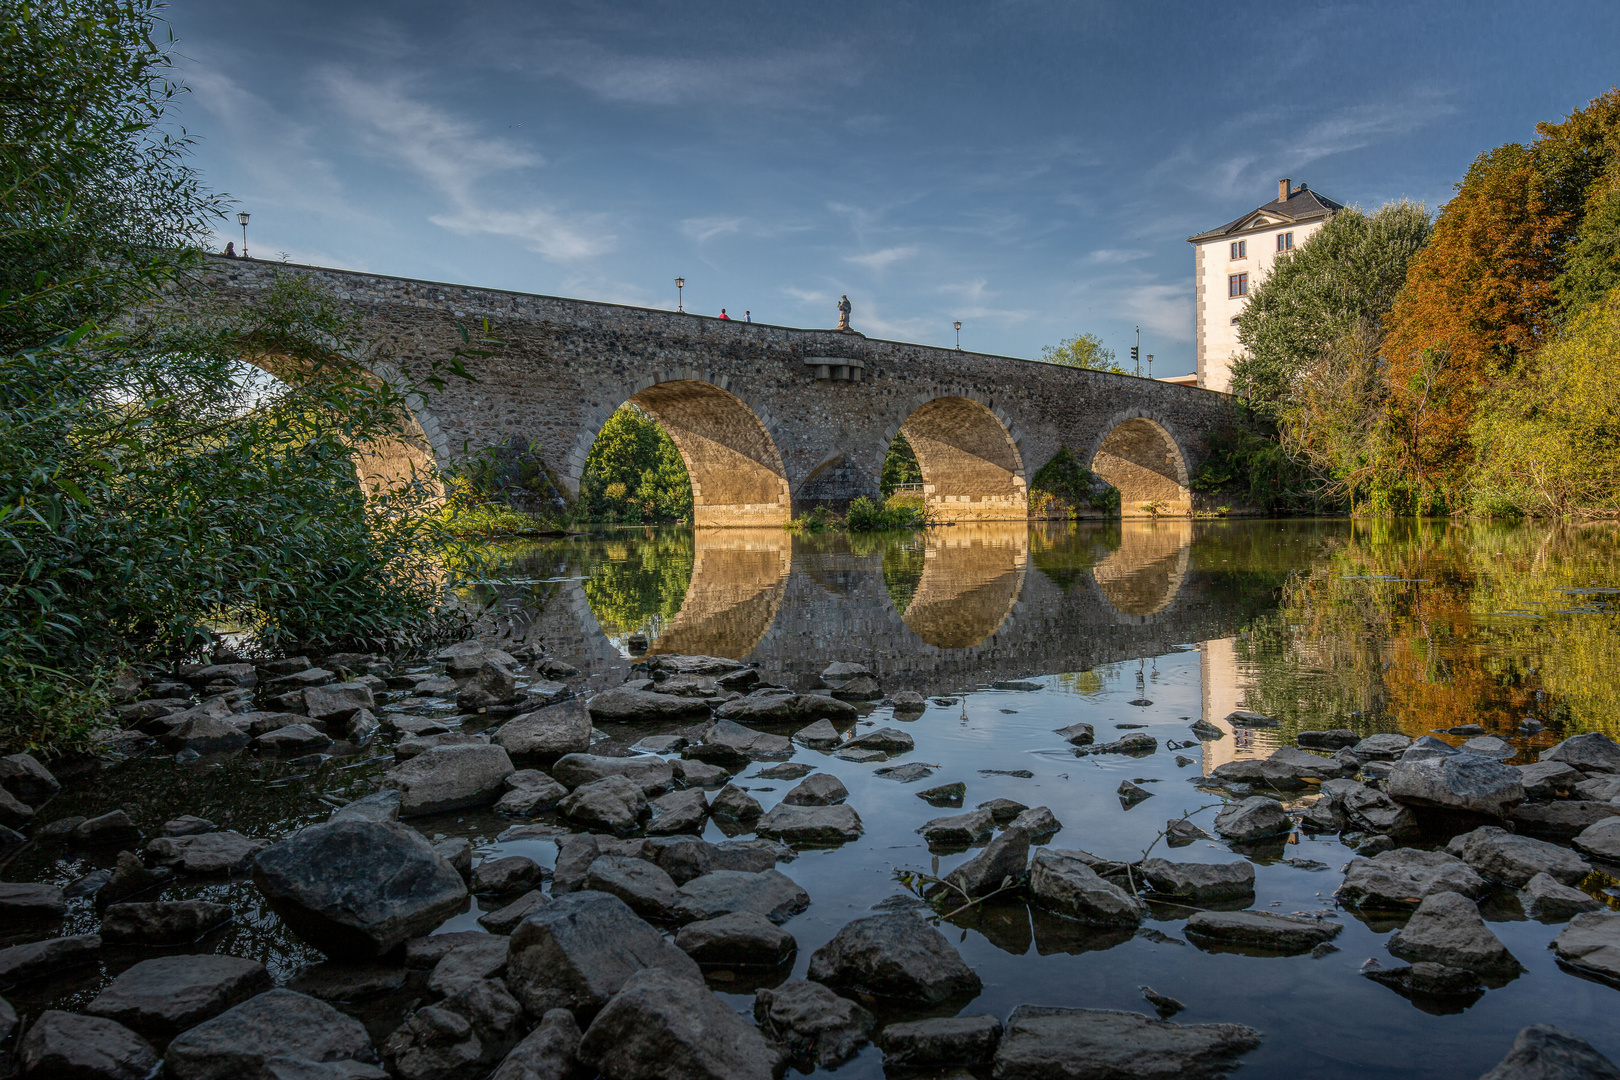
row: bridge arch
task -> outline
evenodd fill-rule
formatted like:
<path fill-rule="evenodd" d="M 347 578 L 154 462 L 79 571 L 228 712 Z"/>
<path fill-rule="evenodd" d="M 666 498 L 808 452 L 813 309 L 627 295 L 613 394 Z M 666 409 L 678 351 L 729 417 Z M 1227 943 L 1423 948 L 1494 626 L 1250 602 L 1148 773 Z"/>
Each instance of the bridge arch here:
<path fill-rule="evenodd" d="M 1027 482 L 1022 455 L 1008 415 L 974 393 L 957 391 L 923 398 L 900 423 L 884 433 L 885 448 L 901 431 L 913 449 L 921 471 L 925 502 L 931 517 L 936 521 L 1028 520 Z"/>
<path fill-rule="evenodd" d="M 1150 625 L 1174 603 L 1189 573 L 1192 536 L 1192 521 L 1171 520 L 1119 522 L 1120 546 L 1091 568 L 1091 578 L 1098 596 L 1117 622 L 1135 625 Z"/>
<path fill-rule="evenodd" d="M 782 457 L 769 429 L 769 413 L 730 390 L 728 377 L 687 371 L 652 375 L 591 409 L 565 462 L 562 479 L 572 495 L 578 494 L 589 449 L 611 413 L 627 402 L 635 404 L 658 420 L 682 455 L 692 486 L 695 527 L 781 526 L 790 519 L 791 498 Z"/>
<path fill-rule="evenodd" d="M 1091 471 L 1119 490 L 1122 517 L 1163 516 L 1192 516 L 1192 502 L 1187 461 L 1179 440 L 1164 422 L 1136 408 L 1113 415 L 1091 447 L 1088 464 Z"/>

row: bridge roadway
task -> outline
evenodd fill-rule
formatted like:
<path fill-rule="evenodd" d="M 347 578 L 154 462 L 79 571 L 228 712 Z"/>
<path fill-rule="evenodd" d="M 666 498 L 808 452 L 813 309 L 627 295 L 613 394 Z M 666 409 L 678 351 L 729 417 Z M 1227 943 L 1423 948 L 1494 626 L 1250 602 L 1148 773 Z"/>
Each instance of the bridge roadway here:
<path fill-rule="evenodd" d="M 1124 514 L 1191 514 L 1190 473 L 1206 455 L 1209 436 L 1231 420 L 1231 398 L 1197 388 L 986 354 L 869 338 L 859 333 L 726 321 L 690 314 L 265 261 L 217 258 L 183 303 L 256 303 L 278 280 L 298 274 L 319 283 L 358 309 L 373 347 L 365 362 L 384 374 L 402 362 L 447 356 L 462 343 L 461 327 L 477 331 L 486 320 L 499 344 L 466 362 L 473 379 L 456 379 L 412 402 L 421 437 L 388 458 L 448 466 L 460 455 L 488 450 L 537 455 L 571 494 L 577 494 L 590 447 L 612 412 L 631 401 L 657 417 L 679 448 L 692 479 L 696 526 L 778 526 L 814 504 L 842 507 L 857 496 L 877 496 L 882 463 L 897 431 L 906 433 L 921 466 L 925 499 L 939 521 L 1025 520 L 1028 485 L 1034 473 L 1064 447 L 1121 491 Z"/>

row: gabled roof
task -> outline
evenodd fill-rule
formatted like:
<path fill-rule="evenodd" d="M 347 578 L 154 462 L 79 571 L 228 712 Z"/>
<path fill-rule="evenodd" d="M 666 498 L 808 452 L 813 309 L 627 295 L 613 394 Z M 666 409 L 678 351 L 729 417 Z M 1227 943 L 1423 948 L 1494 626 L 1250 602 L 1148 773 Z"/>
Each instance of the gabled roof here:
<path fill-rule="evenodd" d="M 1292 192 L 1287 199 L 1276 199 L 1216 229 L 1190 237 L 1189 242 L 1194 243 L 1284 225 L 1289 225 L 1323 219 L 1346 207 L 1313 191 L 1303 184 Z"/>

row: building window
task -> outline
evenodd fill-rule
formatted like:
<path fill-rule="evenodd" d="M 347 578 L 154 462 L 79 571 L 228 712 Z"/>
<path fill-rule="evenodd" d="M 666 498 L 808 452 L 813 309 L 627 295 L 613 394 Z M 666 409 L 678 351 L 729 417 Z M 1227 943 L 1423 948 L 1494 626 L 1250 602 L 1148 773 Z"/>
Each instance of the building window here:
<path fill-rule="evenodd" d="M 1294 235 L 1292 231 L 1284 233 L 1277 234 L 1277 249 L 1279 252 L 1284 251 L 1291 251 L 1294 247 Z"/>
<path fill-rule="evenodd" d="M 1230 259 L 1235 260 L 1246 259 L 1246 240 L 1244 241 L 1238 241 L 1230 243 Z"/>
<path fill-rule="evenodd" d="M 1229 298 L 1246 297 L 1248 291 L 1248 281 L 1249 275 L 1245 273 L 1229 275 Z"/>

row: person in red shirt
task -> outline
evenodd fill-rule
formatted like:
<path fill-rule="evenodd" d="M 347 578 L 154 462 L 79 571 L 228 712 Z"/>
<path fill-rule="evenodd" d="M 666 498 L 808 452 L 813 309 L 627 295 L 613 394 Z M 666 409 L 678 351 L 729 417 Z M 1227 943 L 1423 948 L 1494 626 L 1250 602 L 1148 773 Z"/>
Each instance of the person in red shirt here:
<path fill-rule="evenodd" d="M 731 321 L 724 308 L 723 307 L 718 317 L 718 318 L 722 320 Z"/>

